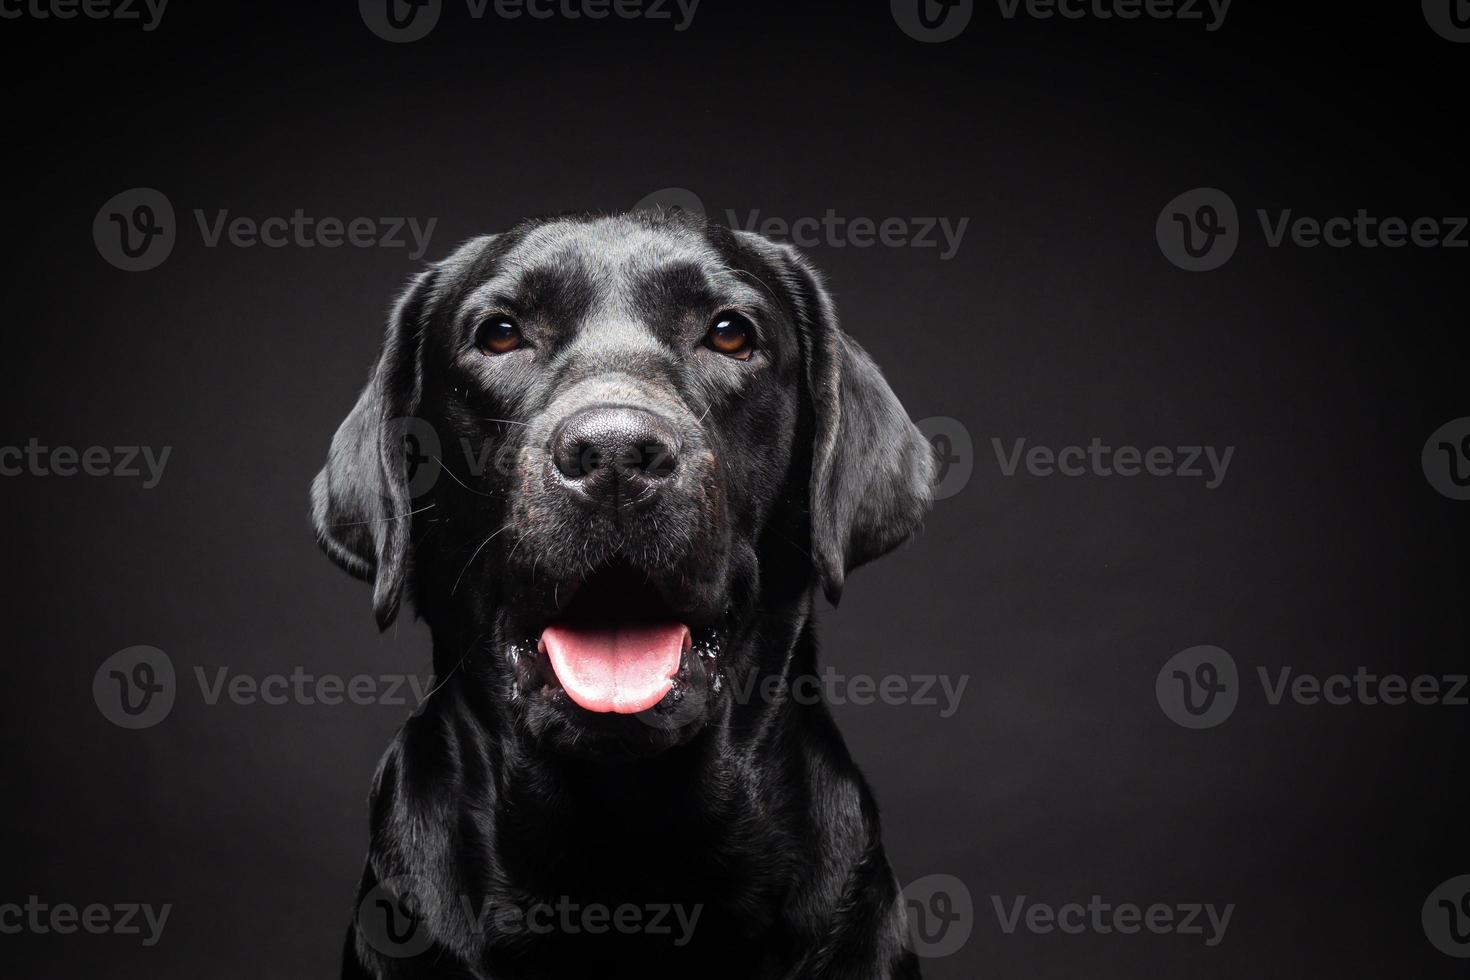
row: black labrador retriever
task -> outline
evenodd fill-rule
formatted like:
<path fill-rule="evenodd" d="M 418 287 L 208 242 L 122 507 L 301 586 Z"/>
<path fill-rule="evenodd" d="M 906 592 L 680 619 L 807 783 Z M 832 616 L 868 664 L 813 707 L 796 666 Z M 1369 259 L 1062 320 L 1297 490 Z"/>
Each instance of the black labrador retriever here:
<path fill-rule="evenodd" d="M 568 978 L 598 975 L 697 978 L 917 978 L 900 892 L 882 847 L 876 806 L 825 705 L 792 695 L 794 682 L 817 674 L 812 621 L 815 585 L 836 603 L 848 572 L 905 542 L 928 507 L 935 455 L 868 356 L 840 330 L 832 301 L 812 267 L 790 247 L 678 213 L 548 218 L 472 242 L 417 277 L 395 308 L 379 360 L 313 488 L 314 525 L 323 548 L 348 571 L 371 582 L 378 625 L 390 625 L 405 591 L 432 632 L 437 689 L 403 727 L 380 763 L 371 799 L 371 844 L 345 951 L 344 978 Z"/>

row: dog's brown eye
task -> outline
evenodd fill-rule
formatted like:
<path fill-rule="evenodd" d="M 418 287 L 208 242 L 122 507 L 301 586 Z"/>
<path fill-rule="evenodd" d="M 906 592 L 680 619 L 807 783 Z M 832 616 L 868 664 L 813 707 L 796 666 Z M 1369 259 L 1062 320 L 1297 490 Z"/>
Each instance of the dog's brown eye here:
<path fill-rule="evenodd" d="M 481 322 L 476 331 L 476 345 L 483 352 L 490 355 L 499 355 L 508 353 L 520 347 L 522 343 L 522 335 L 516 323 L 508 317 L 494 316 Z"/>
<path fill-rule="evenodd" d="M 717 352 L 741 360 L 748 360 L 754 349 L 753 345 L 755 332 L 753 324 L 742 314 L 731 312 L 725 312 L 716 317 L 706 336 L 706 345 Z"/>

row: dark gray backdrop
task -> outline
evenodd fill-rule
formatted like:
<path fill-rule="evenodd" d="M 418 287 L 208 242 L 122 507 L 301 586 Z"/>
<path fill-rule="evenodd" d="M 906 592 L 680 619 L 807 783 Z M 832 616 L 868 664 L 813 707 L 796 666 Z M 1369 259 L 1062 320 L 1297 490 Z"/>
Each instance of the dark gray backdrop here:
<path fill-rule="evenodd" d="M 973 476 L 905 550 L 854 577 L 841 610 L 822 614 L 825 662 L 846 675 L 969 678 L 956 713 L 919 703 L 838 706 L 843 727 L 883 806 L 890 857 L 903 880 L 956 875 L 974 905 L 966 944 L 925 967 L 932 977 L 1450 977 L 1464 966 L 1431 946 L 1419 916 L 1431 890 L 1470 869 L 1464 830 L 1464 706 L 1269 705 L 1255 671 L 1464 673 L 1467 503 L 1437 493 L 1420 467 L 1420 449 L 1439 426 L 1470 414 L 1463 350 L 1467 250 L 1268 247 L 1254 211 L 1445 218 L 1469 212 L 1460 142 L 1469 47 L 1438 36 L 1415 3 L 1366 14 L 1238 0 L 1219 30 L 1180 20 L 1007 19 L 986 3 L 953 41 L 924 44 L 903 32 L 885 2 L 819 4 L 703 0 L 688 30 L 649 20 L 475 20 L 453 2 L 428 38 L 396 45 L 373 35 L 352 5 L 177 3 L 150 32 L 122 21 L 0 19 L 7 139 L 2 445 L 173 447 L 161 480 L 28 474 L 0 479 L 11 628 L 0 695 L 8 747 L 0 822 L 0 902 L 171 904 L 158 944 L 127 935 L 0 935 L 0 974 L 30 977 L 315 977 L 332 975 L 365 843 L 365 793 L 373 766 L 408 706 L 206 704 L 193 673 L 426 674 L 427 636 L 409 620 L 379 637 L 366 592 L 317 553 L 306 520 L 306 490 L 377 349 L 385 305 L 415 266 L 403 248 L 205 247 L 193 215 L 437 218 L 427 258 L 530 213 L 627 207 L 663 187 L 691 190 L 714 216 L 970 219 L 959 249 L 817 244 L 850 331 L 876 356 L 914 418 L 953 417 L 973 440 Z M 1236 447 L 1226 479 L 1004 476 L 991 439 L 1060 448 L 1098 438 L 1112 445 Z M 992 903 L 1087 901 L 1236 905 L 1226 936 L 1006 933 Z M 1239 706 L 1223 725 L 1190 731 L 1162 711 L 1154 681 L 1172 655 L 1200 644 L 1223 647 L 1240 667 Z M 1237 252 L 1215 272 L 1185 272 L 1164 257 L 1154 225 L 1168 201 L 1198 186 L 1222 189 L 1239 209 Z M 93 675 L 110 655 L 138 644 L 164 650 L 179 675 L 169 717 L 138 732 L 114 726 L 93 701 Z M 126 273 L 103 260 L 92 221 L 116 193 L 155 187 L 176 209 L 177 244 L 157 269 Z"/>

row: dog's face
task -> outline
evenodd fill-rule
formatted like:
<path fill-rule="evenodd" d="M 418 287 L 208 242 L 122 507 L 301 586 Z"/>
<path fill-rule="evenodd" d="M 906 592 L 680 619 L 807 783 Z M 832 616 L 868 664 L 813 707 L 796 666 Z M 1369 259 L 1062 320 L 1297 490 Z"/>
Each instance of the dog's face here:
<path fill-rule="evenodd" d="M 420 277 L 398 303 L 374 377 L 338 433 L 313 495 L 318 535 L 328 553 L 355 574 L 373 580 L 379 625 L 392 621 L 405 585 L 435 632 L 436 658 L 461 652 L 506 723 L 549 750 L 596 756 L 655 752 L 688 740 L 730 708 L 734 679 L 780 673 L 782 650 L 767 664 L 754 637 L 761 617 L 783 603 L 801 605 L 815 583 L 835 600 L 848 570 L 893 548 L 911 533 L 928 502 L 933 455 L 867 356 L 840 332 L 830 300 L 812 271 L 790 248 L 679 216 L 544 220 L 468 244 Z"/>

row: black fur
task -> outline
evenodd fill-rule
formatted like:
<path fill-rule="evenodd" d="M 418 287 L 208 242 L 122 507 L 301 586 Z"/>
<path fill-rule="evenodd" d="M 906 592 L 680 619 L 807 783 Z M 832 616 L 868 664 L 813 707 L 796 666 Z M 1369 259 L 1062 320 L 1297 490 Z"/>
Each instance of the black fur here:
<path fill-rule="evenodd" d="M 416 279 L 395 308 L 380 359 L 313 488 L 313 516 L 322 547 L 345 569 L 374 583 L 373 606 L 380 627 L 392 623 L 405 592 L 432 631 L 438 688 L 395 738 L 377 772 L 371 806 L 371 842 L 344 958 L 343 977 L 917 978 L 898 888 L 883 851 L 876 807 L 826 708 L 788 698 L 792 680 L 818 671 L 811 622 L 815 586 L 836 602 L 848 572 L 905 541 L 928 507 L 933 455 L 868 356 L 839 329 L 832 301 L 812 268 L 792 248 L 674 214 L 547 219 L 469 243 Z M 639 716 L 594 714 L 575 705 L 549 679 L 535 639 L 579 591 L 645 590 L 697 632 L 698 646 L 666 701 Z M 558 420 L 590 404 L 636 405 L 669 419 L 681 437 L 678 470 L 654 506 L 594 512 L 575 506 L 550 473 L 547 443 Z M 741 309 L 757 325 L 757 354 L 742 363 L 701 343 L 716 312 Z M 474 345 L 475 324 L 490 312 L 515 316 L 528 345 L 493 357 Z M 680 908 L 693 927 L 652 928 L 658 907 Z M 412 455 L 436 458 L 410 463 L 403 431 L 418 436 Z"/>

